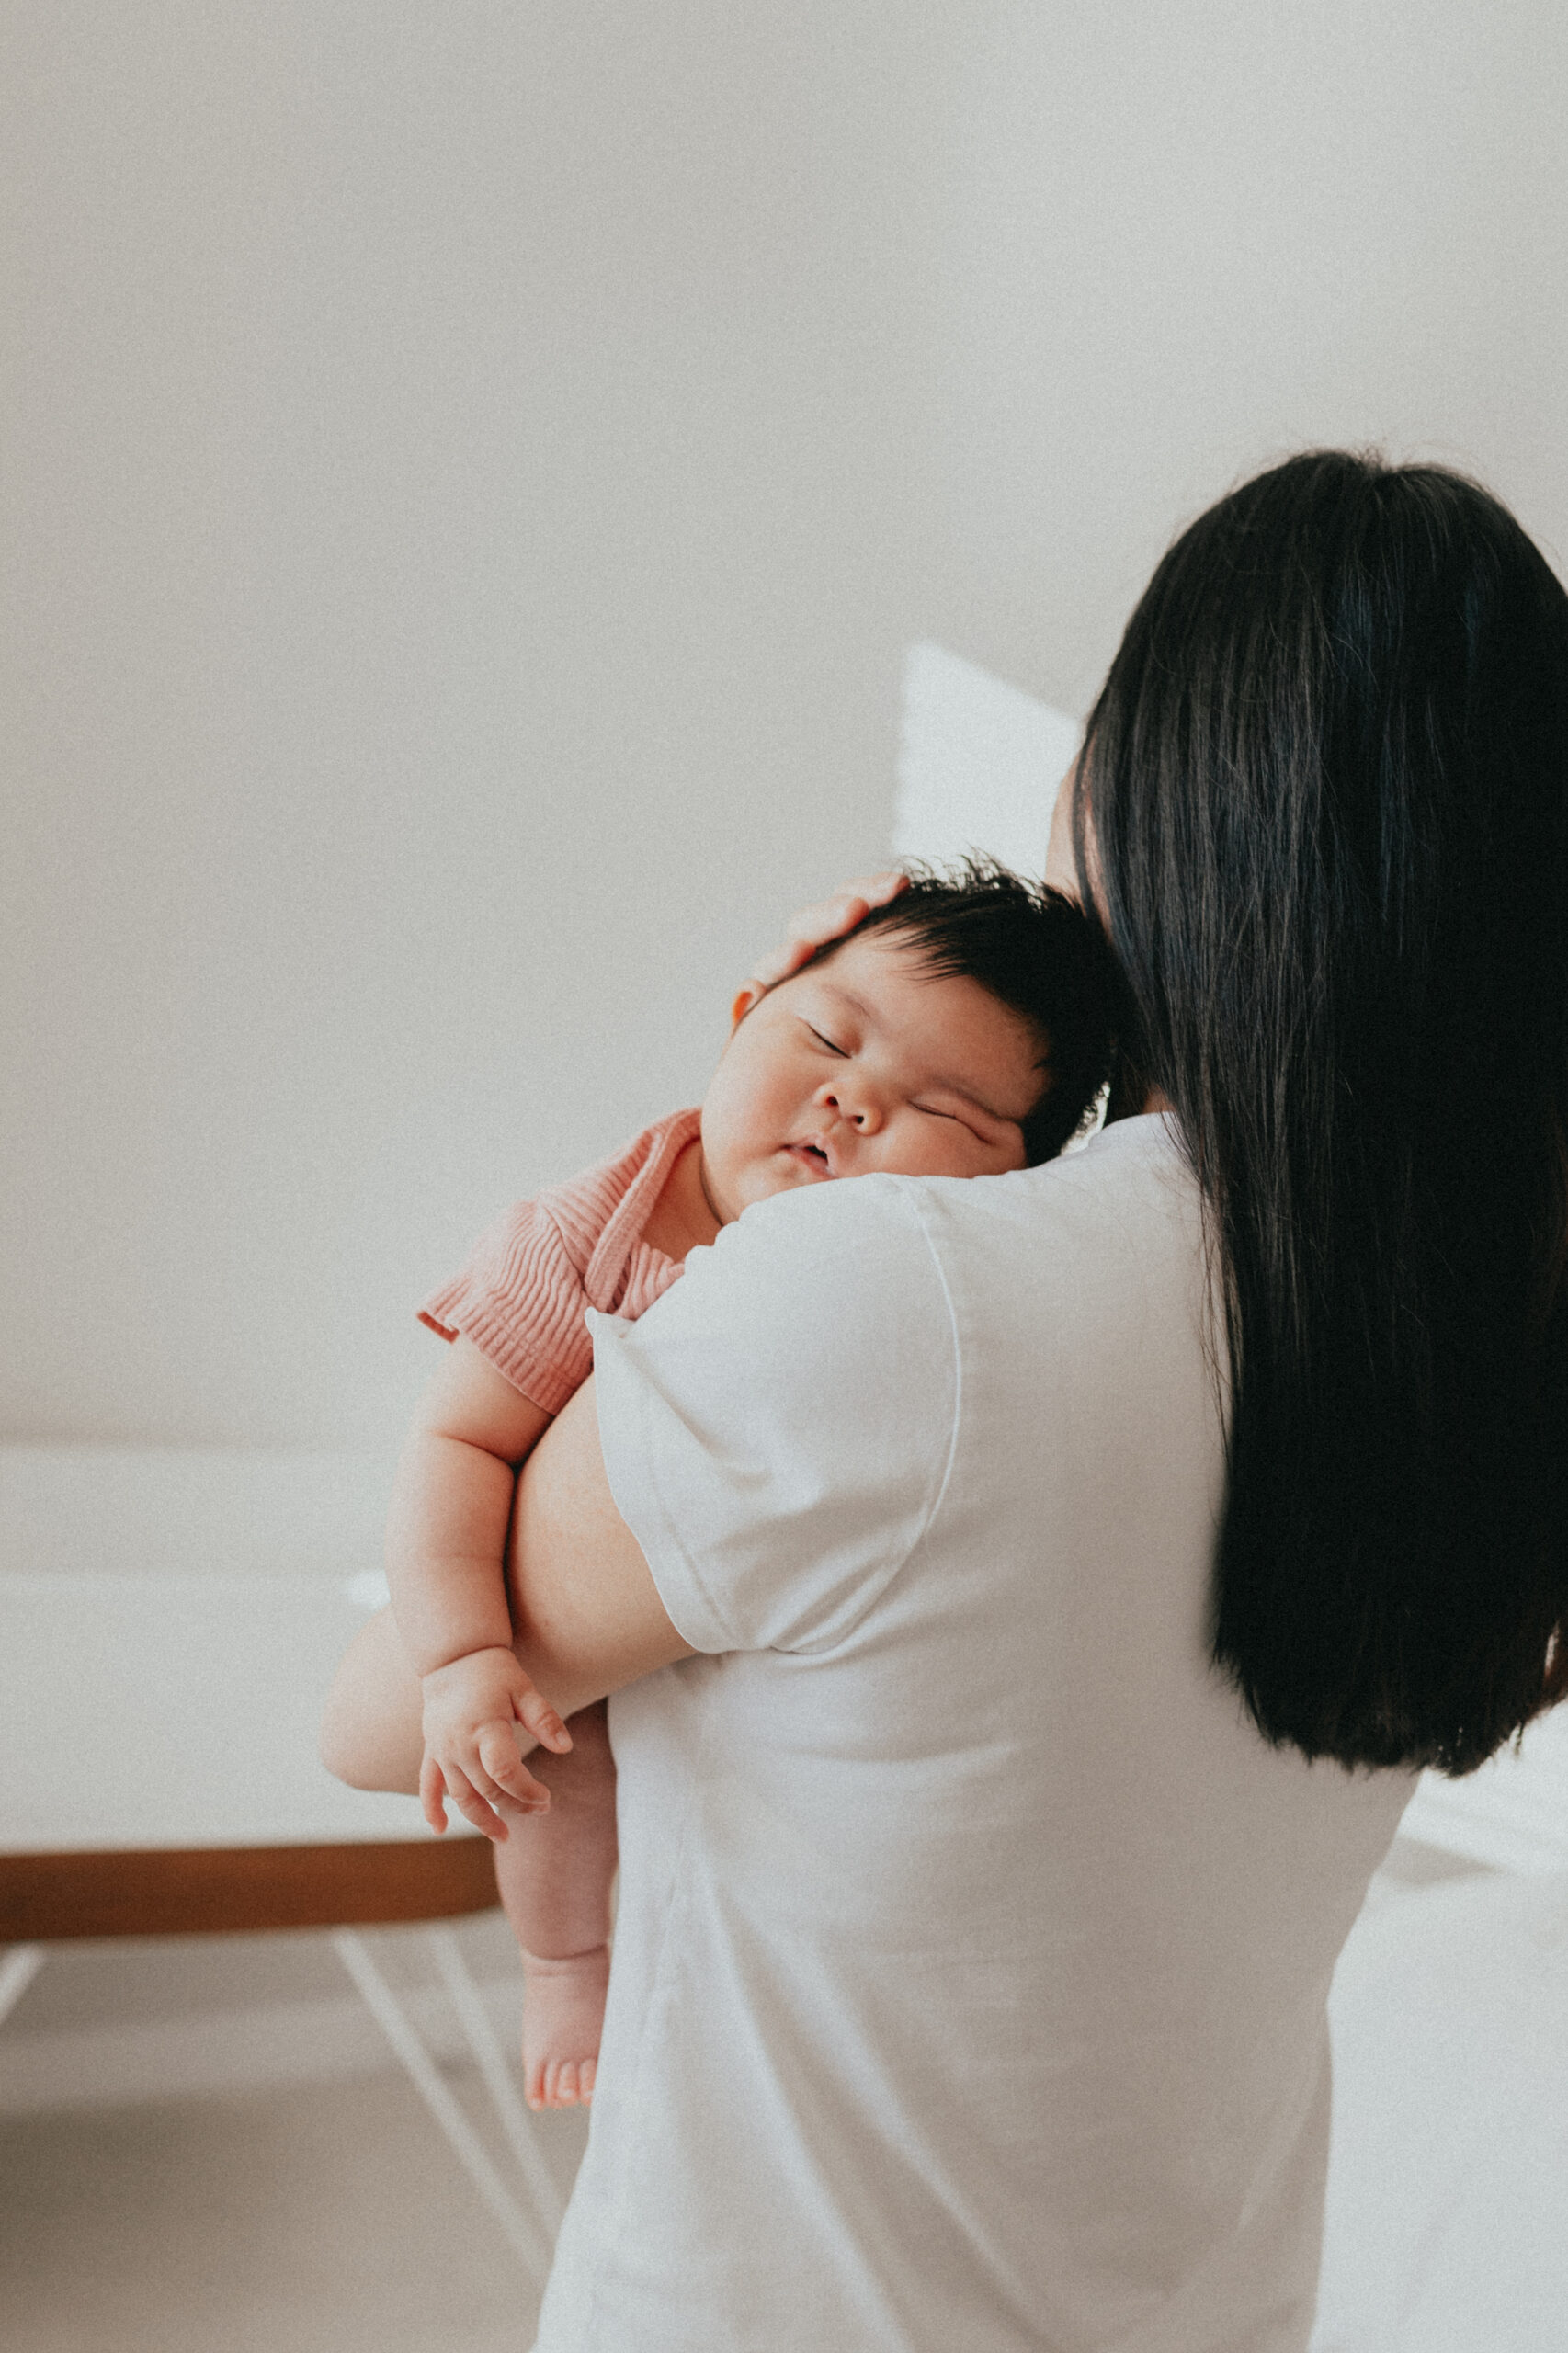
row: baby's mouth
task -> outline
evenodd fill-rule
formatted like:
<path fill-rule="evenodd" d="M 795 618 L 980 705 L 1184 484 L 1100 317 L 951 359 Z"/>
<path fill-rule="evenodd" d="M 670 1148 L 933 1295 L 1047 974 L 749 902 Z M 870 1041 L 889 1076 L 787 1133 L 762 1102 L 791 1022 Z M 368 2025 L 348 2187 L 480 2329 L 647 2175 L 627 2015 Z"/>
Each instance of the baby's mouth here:
<path fill-rule="evenodd" d="M 828 1153 L 823 1145 L 813 1141 L 803 1141 L 788 1144 L 785 1148 L 792 1159 L 811 1176 L 819 1178 L 832 1177 L 835 1173 Z"/>

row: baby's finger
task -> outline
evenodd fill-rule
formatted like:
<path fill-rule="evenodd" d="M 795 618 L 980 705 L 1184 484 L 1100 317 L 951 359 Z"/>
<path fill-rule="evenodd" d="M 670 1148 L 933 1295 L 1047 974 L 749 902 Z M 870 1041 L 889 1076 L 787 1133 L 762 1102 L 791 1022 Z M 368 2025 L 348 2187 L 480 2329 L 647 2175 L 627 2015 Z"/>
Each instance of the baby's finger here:
<path fill-rule="evenodd" d="M 568 1753 L 573 1745 L 569 1731 L 558 1712 L 537 1688 L 530 1684 L 527 1690 L 514 1699 L 514 1710 L 518 1719 L 540 1744 L 557 1753 Z"/>
<path fill-rule="evenodd" d="M 448 1826 L 444 1802 L 445 1782 L 441 1768 L 437 1761 L 426 1751 L 422 1762 L 419 1784 L 419 1796 L 423 1815 L 433 1831 L 444 1834 Z"/>
<path fill-rule="evenodd" d="M 463 1768 L 468 1782 L 479 1798 L 504 1816 L 546 1810 L 550 1792 L 521 1767 L 526 1794 L 519 1797 L 506 1785 L 520 1766 L 515 1734 L 509 1723 L 480 1725 L 472 1741 L 464 1747 Z"/>
<path fill-rule="evenodd" d="M 463 1773 L 449 1764 L 445 1770 L 448 1793 L 451 1802 L 469 1823 L 496 1844 L 505 1843 L 509 1836 L 506 1822 L 492 1807 Z"/>
<path fill-rule="evenodd" d="M 528 1770 L 517 1752 L 516 1739 L 509 1727 L 495 1725 L 483 1730 L 476 1745 L 475 1768 L 471 1777 L 477 1789 L 494 1803 L 532 1813 L 548 1810 L 551 1792 Z"/>

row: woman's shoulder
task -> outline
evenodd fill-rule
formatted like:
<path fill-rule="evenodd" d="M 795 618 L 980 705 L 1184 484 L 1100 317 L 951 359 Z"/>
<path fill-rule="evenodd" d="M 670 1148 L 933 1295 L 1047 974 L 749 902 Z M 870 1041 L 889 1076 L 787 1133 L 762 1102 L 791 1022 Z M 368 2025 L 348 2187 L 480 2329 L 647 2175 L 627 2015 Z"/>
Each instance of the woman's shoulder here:
<path fill-rule="evenodd" d="M 799 1187 L 753 1203 L 721 1231 L 712 1245 L 689 1253 L 686 1270 L 704 1282 L 778 1289 L 824 1304 L 835 1298 L 846 1307 L 860 1297 L 885 1293 L 890 1282 L 920 1290 L 922 1275 L 934 1281 L 929 1241 L 907 1178 L 876 1174 Z"/>
<path fill-rule="evenodd" d="M 1052 1179 L 1049 1198 L 1072 1199 L 1096 1205 L 1108 1219 L 1133 1217 L 1152 1231 L 1171 1225 L 1189 1231 L 1199 1219 L 1199 1195 L 1192 1163 L 1175 1113 L 1162 1111 L 1136 1114 L 1100 1130 L 1079 1149 L 1065 1154 L 1040 1173 Z"/>
<path fill-rule="evenodd" d="M 1152 1113 L 1123 1120 L 1096 1132 L 1082 1145 L 1035 1167 L 976 1178 L 895 1178 L 927 1233 L 944 1247 L 987 1246 L 1015 1235 L 1051 1236 L 1057 1247 L 1096 1251 L 1141 1241 L 1155 1246 L 1174 1230 L 1188 1242 L 1199 1221 L 1199 1192 L 1176 1124 L 1169 1114 Z"/>
<path fill-rule="evenodd" d="M 1168 1114 L 1146 1114 L 1115 1123 L 1080 1148 L 1047 1164 L 1005 1175 L 961 1178 L 878 1174 L 798 1188 L 752 1204 L 708 1251 L 692 1253 L 688 1271 L 702 1258 L 726 1281 L 778 1280 L 806 1290 L 824 1282 L 848 1300 L 862 1293 L 885 1295 L 890 1280 L 921 1290 L 927 1283 L 940 1290 L 943 1267 L 950 1259 L 1036 1247 L 1069 1256 L 1159 1252 L 1173 1244 L 1185 1258 L 1201 1233 L 1198 1190 L 1178 1131 Z"/>
<path fill-rule="evenodd" d="M 1153 1348 L 1164 1358 L 1201 1360 L 1209 1277 L 1200 1195 L 1178 1131 L 1165 1115 L 1145 1115 L 1115 1123 L 1079 1150 L 1028 1170 L 965 1180 L 899 1180 L 949 1298 L 966 1357 L 1006 1354 L 1038 1370 L 1058 1357 L 1082 1366 L 1092 1360 L 1114 1381 Z"/>

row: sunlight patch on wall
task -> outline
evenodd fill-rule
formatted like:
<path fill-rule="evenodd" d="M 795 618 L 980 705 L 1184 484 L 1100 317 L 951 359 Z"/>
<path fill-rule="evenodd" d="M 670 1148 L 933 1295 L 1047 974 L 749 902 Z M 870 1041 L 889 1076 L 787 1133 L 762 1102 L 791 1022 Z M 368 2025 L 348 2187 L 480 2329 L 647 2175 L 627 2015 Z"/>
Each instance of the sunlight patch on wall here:
<path fill-rule="evenodd" d="M 892 849 L 895 857 L 944 862 L 973 850 L 988 852 L 1026 876 L 1041 873 L 1056 791 L 1078 748 L 1082 731 L 1075 720 L 933 642 L 915 642 L 906 651 Z"/>

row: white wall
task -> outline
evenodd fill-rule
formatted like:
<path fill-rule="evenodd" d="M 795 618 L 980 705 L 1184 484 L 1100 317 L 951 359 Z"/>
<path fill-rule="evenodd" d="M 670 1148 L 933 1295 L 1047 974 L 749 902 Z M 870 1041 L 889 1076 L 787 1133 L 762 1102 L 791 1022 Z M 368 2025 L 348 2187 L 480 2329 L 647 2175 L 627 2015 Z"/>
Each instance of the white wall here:
<path fill-rule="evenodd" d="M 796 0 L 790 7 L 433 0 L 12 0 L 0 21 L 7 561 L 4 1089 L 6 1327 L 0 1428 L 17 1436 L 385 1445 L 429 1359 L 409 1308 L 496 1206 L 701 1087 L 729 986 L 790 904 L 880 853 L 887 834 L 902 647 L 931 637 L 1079 711 L 1169 531 L 1244 471 L 1309 439 L 1374 439 L 1479 468 L 1554 551 L 1568 542 L 1563 111 L 1568 17 L 1552 1 L 1152 6 Z"/>

